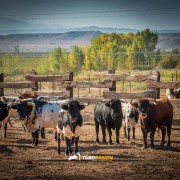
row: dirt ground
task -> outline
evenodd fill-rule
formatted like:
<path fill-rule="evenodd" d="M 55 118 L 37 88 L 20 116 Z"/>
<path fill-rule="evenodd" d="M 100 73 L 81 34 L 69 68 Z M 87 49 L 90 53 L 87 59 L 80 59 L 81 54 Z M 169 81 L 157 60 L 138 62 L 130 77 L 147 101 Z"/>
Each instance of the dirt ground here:
<path fill-rule="evenodd" d="M 61 155 L 57 155 L 56 146 L 57 148 L 57 142 L 53 140 L 53 134 L 51 129 L 46 129 L 46 138 L 39 141 L 39 146 L 32 148 L 31 145 L 31 135 L 27 132 L 23 132 L 20 122 L 13 122 L 14 128 L 8 127 L 7 139 L 2 139 L 2 130 L 0 136 L 0 179 L 80 179 L 180 179 L 180 120 L 175 119 L 173 123 L 171 141 L 172 143 L 170 148 L 159 146 L 161 137 L 156 134 L 155 137 L 155 149 L 142 149 L 142 134 L 138 124 L 136 131 L 136 142 L 129 141 L 123 137 L 123 127 L 120 131 L 120 144 L 116 145 L 114 142 L 115 132 L 113 132 L 113 144 L 109 146 L 106 144 L 101 144 L 97 145 L 95 142 L 95 129 L 93 119 L 93 111 L 94 105 L 88 105 L 82 112 L 84 120 L 84 124 L 82 128 L 82 133 L 79 144 L 79 149 L 82 156 L 88 155 L 99 156 L 112 156 L 114 160 L 84 160 L 68 161 L 65 155 L 65 142 L 62 141 Z M 180 113 L 178 108 L 174 113 Z M 100 132 L 100 140 L 101 138 L 101 130 Z"/>

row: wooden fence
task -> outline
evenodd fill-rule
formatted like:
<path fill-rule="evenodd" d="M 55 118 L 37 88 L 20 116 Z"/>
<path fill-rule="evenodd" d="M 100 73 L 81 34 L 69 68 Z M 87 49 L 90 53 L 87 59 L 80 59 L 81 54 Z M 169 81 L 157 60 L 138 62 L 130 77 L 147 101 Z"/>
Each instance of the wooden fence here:
<path fill-rule="evenodd" d="M 0 75 L 0 96 L 4 95 L 4 88 L 29 88 L 34 91 L 37 91 L 39 95 L 59 96 L 63 96 L 72 98 L 75 97 L 73 93 L 73 88 L 107 88 L 103 92 L 103 98 L 126 98 L 126 99 L 147 97 L 158 98 L 160 97 L 160 89 L 173 89 L 180 88 L 180 82 L 176 81 L 177 82 L 164 82 L 160 81 L 160 75 L 159 71 L 150 72 L 150 74 L 144 74 L 146 75 L 140 74 L 136 75 L 124 74 L 115 74 L 115 70 L 111 70 L 106 74 L 102 75 L 101 81 L 90 81 L 89 77 L 89 81 L 73 81 L 73 72 L 69 72 L 68 74 L 62 75 L 45 75 L 29 74 L 25 76 L 26 82 L 4 82 L 4 77 L 2 72 Z M 118 93 L 116 85 L 118 81 L 122 82 L 124 85 L 124 82 L 136 82 L 140 84 L 143 83 L 145 84 L 145 90 L 133 92 L 127 92 L 123 91 Z M 41 82 L 58 82 L 58 87 L 65 88 L 66 91 L 41 91 Z"/>

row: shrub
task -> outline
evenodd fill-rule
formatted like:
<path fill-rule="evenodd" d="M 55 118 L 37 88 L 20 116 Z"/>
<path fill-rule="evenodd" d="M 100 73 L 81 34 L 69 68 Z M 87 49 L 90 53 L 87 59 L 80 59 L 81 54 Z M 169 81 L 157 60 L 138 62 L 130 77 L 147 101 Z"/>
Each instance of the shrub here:
<path fill-rule="evenodd" d="M 170 55 L 164 58 L 159 62 L 159 66 L 165 69 L 171 69 L 176 67 L 178 63 L 177 61 L 178 60 L 174 58 L 174 56 Z"/>

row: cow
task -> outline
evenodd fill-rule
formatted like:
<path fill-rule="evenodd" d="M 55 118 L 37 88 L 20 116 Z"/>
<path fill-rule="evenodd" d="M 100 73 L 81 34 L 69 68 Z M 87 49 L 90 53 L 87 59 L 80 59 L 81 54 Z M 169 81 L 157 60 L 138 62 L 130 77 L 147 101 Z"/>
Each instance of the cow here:
<path fill-rule="evenodd" d="M 128 100 L 120 99 L 122 105 L 123 119 L 124 135 L 124 136 L 128 138 L 129 141 L 130 139 L 130 132 L 132 128 L 133 135 L 132 137 L 134 141 L 135 139 L 135 131 L 136 125 L 138 121 L 139 115 L 137 109 L 133 106 L 132 102 L 133 98 L 130 102 L 126 101 Z M 128 131 L 128 135 L 127 136 L 126 130 Z"/>
<path fill-rule="evenodd" d="M 57 124 L 58 134 L 58 145 L 57 150 L 59 155 L 61 153 L 60 146 L 60 131 L 62 131 L 65 138 L 66 146 L 65 155 L 68 156 L 72 153 L 71 145 L 75 142 L 75 154 L 78 153 L 78 147 L 79 137 L 81 133 L 81 128 L 83 123 L 83 119 L 81 113 L 79 112 L 85 108 L 85 104 L 77 101 L 75 100 L 70 100 L 70 101 L 61 105 L 61 109 L 62 108 L 59 113 L 59 119 Z"/>
<path fill-rule="evenodd" d="M 7 123 L 9 122 L 10 124 L 9 119 L 9 110 L 10 108 L 7 103 L 6 103 L 2 101 L 0 101 L 0 128 L 2 125 L 3 131 L 3 138 L 6 138 L 7 136 Z"/>
<path fill-rule="evenodd" d="M 27 92 L 23 93 L 17 92 L 21 95 L 18 96 L 19 99 L 24 99 L 31 98 L 36 99 L 38 96 L 37 92 L 34 91 L 32 92 L 25 91 Z"/>
<path fill-rule="evenodd" d="M 106 128 L 107 128 L 109 135 L 109 140 L 108 145 L 112 144 L 112 138 L 111 140 L 112 133 L 112 129 L 116 131 L 116 144 L 119 144 L 119 132 L 122 125 L 122 120 L 123 116 L 122 114 L 121 103 L 119 99 L 112 99 L 108 100 L 101 100 L 97 102 L 94 108 L 94 117 L 96 133 L 96 143 L 99 143 L 99 136 L 98 138 L 99 130 L 99 124 L 101 127 L 103 137 L 102 142 L 105 143 L 106 143 Z"/>
<path fill-rule="evenodd" d="M 180 89 L 167 89 L 166 91 L 166 95 L 168 99 L 180 99 Z"/>
<path fill-rule="evenodd" d="M 170 141 L 171 131 L 173 116 L 173 107 L 171 103 L 166 99 L 160 99 L 156 100 L 145 98 L 143 99 L 139 99 L 134 105 L 137 109 L 139 114 L 139 118 L 141 127 L 141 129 L 143 136 L 143 148 L 147 148 L 147 135 L 150 131 L 150 137 L 151 143 L 150 147 L 153 148 L 154 148 L 154 136 L 156 129 L 157 128 L 161 129 L 162 133 L 161 147 L 162 146 L 164 146 L 165 142 L 166 130 L 167 128 L 167 135 L 168 137 L 167 146 L 170 146 Z"/>
<path fill-rule="evenodd" d="M 24 100 L 19 102 L 18 102 L 14 105 L 17 110 L 18 114 L 19 114 L 19 118 L 25 126 L 26 130 L 31 132 L 33 140 L 32 144 L 32 148 L 33 147 L 38 145 L 38 132 L 43 128 L 54 128 L 55 130 L 55 139 L 57 139 L 57 134 L 56 127 L 58 118 L 58 114 L 60 109 L 60 102 L 51 101 L 53 102 L 47 101 L 42 101 L 34 100 L 34 102 L 26 100 Z M 64 101 L 65 100 L 61 101 L 64 102 Z"/>

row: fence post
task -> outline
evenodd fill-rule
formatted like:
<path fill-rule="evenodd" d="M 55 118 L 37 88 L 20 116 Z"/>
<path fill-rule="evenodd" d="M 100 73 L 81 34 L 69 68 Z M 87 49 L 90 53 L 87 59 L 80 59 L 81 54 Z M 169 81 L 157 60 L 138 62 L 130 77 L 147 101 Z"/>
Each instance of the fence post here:
<path fill-rule="evenodd" d="M 156 71 L 157 75 L 157 80 L 155 81 L 160 82 L 160 72 L 158 71 Z M 160 98 L 160 88 L 155 89 L 157 90 L 157 98 Z"/>
<path fill-rule="evenodd" d="M 0 82 L 4 82 L 4 73 L 0 73 Z M 0 88 L 0 96 L 4 96 L 4 88 Z"/>
<path fill-rule="evenodd" d="M 33 82 L 35 83 L 35 88 L 32 88 L 32 91 L 38 91 L 38 81 Z M 32 69 L 31 74 L 37 75 L 38 74 L 34 69 L 33 71 Z"/>
<path fill-rule="evenodd" d="M 109 91 L 116 91 L 116 81 L 113 81 L 113 83 L 112 88 L 109 88 Z M 115 70 L 110 70 L 109 69 L 108 74 L 115 74 Z"/>
<path fill-rule="evenodd" d="M 70 91 L 70 98 L 73 98 L 73 87 L 68 87 L 67 86 L 66 91 Z M 73 72 L 71 70 L 69 73 L 69 81 L 73 81 Z"/>

